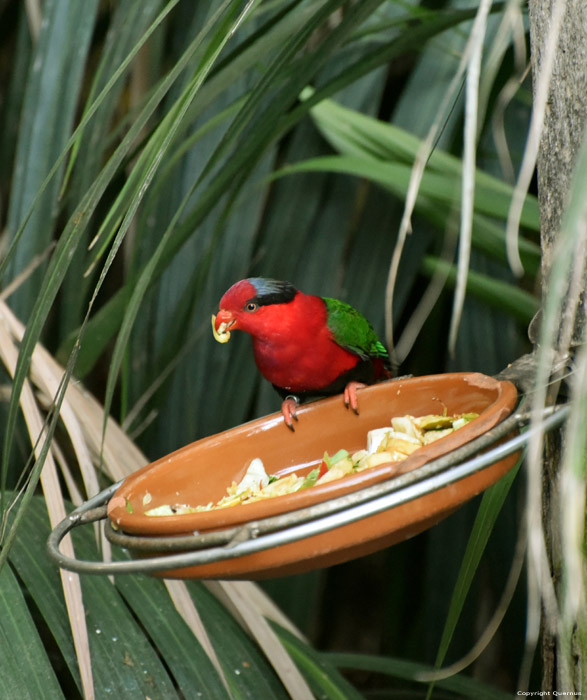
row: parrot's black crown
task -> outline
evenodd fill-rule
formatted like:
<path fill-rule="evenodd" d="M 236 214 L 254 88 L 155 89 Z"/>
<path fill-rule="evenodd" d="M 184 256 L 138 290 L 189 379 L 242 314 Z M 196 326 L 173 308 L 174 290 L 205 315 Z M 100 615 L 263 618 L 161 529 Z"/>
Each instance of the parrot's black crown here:
<path fill-rule="evenodd" d="M 298 291 L 290 282 L 263 278 L 250 278 L 249 281 L 257 292 L 257 295 L 250 300 L 259 306 L 288 303 L 293 300 Z"/>

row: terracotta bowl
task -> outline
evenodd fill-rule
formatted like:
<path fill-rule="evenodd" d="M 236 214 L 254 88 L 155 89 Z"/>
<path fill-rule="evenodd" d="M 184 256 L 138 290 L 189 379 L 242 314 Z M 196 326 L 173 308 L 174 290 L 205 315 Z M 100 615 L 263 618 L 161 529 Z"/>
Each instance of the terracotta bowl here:
<path fill-rule="evenodd" d="M 146 536 L 172 536 L 214 531 L 296 510 L 370 486 L 417 468 L 481 435 L 509 415 L 516 405 L 517 393 L 513 384 L 475 373 L 457 373 L 389 381 L 358 391 L 360 415 L 345 409 L 340 395 L 300 407 L 294 434 L 285 425 L 279 412 L 193 443 L 137 471 L 125 480 L 108 504 L 108 515 L 113 525 L 124 533 Z M 256 578 L 286 575 L 337 563 L 372 552 L 409 537 L 431 526 L 496 481 L 516 463 L 514 455 L 458 482 L 416 500 L 329 532 L 260 552 L 219 562 L 190 567 L 163 574 L 187 578 Z M 365 448 L 368 430 L 389 426 L 392 416 L 441 414 L 445 411 L 450 415 L 472 412 L 479 413 L 478 417 L 454 433 L 418 450 L 402 462 L 389 463 L 290 495 L 205 512 L 164 516 L 147 516 L 144 512 L 162 505 L 202 505 L 222 499 L 230 483 L 240 481 L 253 457 L 260 457 L 268 473 L 282 475 L 294 471 L 301 476 L 319 464 L 325 451 L 333 454 L 343 447 L 350 452 Z"/>

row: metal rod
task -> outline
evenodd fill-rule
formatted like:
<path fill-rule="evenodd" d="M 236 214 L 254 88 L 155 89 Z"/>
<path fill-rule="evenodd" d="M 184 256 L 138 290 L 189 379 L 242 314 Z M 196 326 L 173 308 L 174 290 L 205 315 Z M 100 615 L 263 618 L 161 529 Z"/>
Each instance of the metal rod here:
<path fill-rule="evenodd" d="M 105 531 L 106 537 L 114 544 L 121 547 L 153 552 L 185 551 L 187 549 L 201 549 L 212 546 L 219 546 L 244 539 L 243 527 L 253 533 L 255 537 L 309 521 L 313 521 L 332 513 L 347 510 L 351 507 L 374 499 L 387 493 L 398 491 L 414 483 L 425 480 L 447 469 L 486 448 L 501 438 L 511 433 L 528 420 L 528 415 L 524 413 L 516 413 L 487 433 L 459 448 L 417 469 L 364 489 L 305 508 L 226 529 L 209 533 L 167 537 L 131 535 L 114 530 L 110 524 L 106 522 Z"/>
<path fill-rule="evenodd" d="M 370 487 L 302 509 L 255 521 L 251 521 L 245 526 L 241 525 L 210 533 L 167 537 L 130 535 L 118 532 L 107 524 L 106 536 L 113 543 L 119 546 L 155 551 L 181 551 L 187 548 L 201 548 L 229 543 L 242 536 L 243 527 L 254 530 L 257 536 L 296 525 L 302 522 L 315 520 L 331 513 L 341 511 L 391 492 L 400 490 L 413 483 L 424 480 L 451 467 L 468 457 L 477 453 L 499 439 L 517 429 L 526 418 L 524 414 L 517 414 L 510 417 L 490 431 L 461 447 L 426 464 L 419 468 Z"/>
<path fill-rule="evenodd" d="M 225 532 L 223 546 L 212 546 L 204 549 L 130 561 L 106 562 L 83 561 L 63 555 L 59 550 L 59 544 L 68 532 L 88 521 L 89 511 L 93 510 L 92 518 L 96 516 L 98 506 L 107 502 L 120 484 L 113 485 L 74 511 L 52 531 L 47 544 L 49 554 L 61 567 L 81 573 L 105 574 L 142 572 L 149 573 L 201 565 L 241 557 L 317 535 L 377 514 L 408 502 L 456 482 L 522 449 L 535 432 L 552 430 L 567 417 L 570 408 L 566 405 L 550 411 L 541 424 L 532 426 L 525 432 L 455 466 L 455 457 L 471 451 L 474 442 L 477 452 L 487 441 L 490 432 L 492 441 L 508 434 L 528 418 L 526 414 L 516 413 L 480 438 L 418 469 L 382 484 L 289 514 L 290 524 L 285 515 L 249 523 Z M 205 535 L 188 537 L 165 538 L 183 546 L 202 547 L 201 540 Z M 151 543 L 158 538 L 135 538 L 129 535 L 131 543 L 138 539 Z M 298 519 L 292 523 L 290 518 L 296 515 Z"/>

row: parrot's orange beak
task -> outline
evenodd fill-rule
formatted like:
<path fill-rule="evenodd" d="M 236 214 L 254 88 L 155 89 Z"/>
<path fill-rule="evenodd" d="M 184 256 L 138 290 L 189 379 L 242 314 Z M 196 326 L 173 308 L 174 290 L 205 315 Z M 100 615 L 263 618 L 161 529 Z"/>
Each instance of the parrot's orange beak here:
<path fill-rule="evenodd" d="M 214 337 L 218 342 L 223 343 L 228 342 L 230 335 L 230 328 L 235 328 L 236 320 L 231 312 L 224 309 L 220 309 L 217 315 L 212 315 L 212 326 Z"/>

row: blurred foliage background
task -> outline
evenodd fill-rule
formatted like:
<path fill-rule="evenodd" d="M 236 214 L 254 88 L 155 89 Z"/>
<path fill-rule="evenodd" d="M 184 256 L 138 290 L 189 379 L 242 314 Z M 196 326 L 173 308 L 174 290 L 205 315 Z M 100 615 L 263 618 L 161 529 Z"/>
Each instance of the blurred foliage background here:
<path fill-rule="evenodd" d="M 306 292 L 337 297 L 358 307 L 395 348 L 399 373 L 423 374 L 464 370 L 494 374 L 529 349 L 525 328 L 537 307 L 538 205 L 530 194 L 522 212 L 519 247 L 525 275 L 515 278 L 506 260 L 505 227 L 514 179 L 521 159 L 531 111 L 523 2 L 493 3 L 483 32 L 471 34 L 481 4 L 464 0 L 274 0 L 267 2 L 160 0 L 1 0 L 0 5 L 0 199 L 3 299 L 26 328 L 15 367 L 4 372 L 2 488 L 6 554 L 0 605 L 22 614 L 23 639 L 36 639 L 35 663 L 51 680 L 38 683 L 47 697 L 89 695 L 77 669 L 57 574 L 41 549 L 49 527 L 38 482 L 42 461 L 58 446 L 70 476 L 57 478 L 69 501 L 94 495 L 86 479 L 79 476 L 71 437 L 46 406 L 64 400 L 63 388 L 39 403 L 51 436 L 32 451 L 19 403 L 38 341 L 101 402 L 150 461 L 189 442 L 278 409 L 279 397 L 257 374 L 246 336 L 219 347 L 210 333 L 210 316 L 223 292 L 236 280 L 255 275 L 289 280 Z M 479 637 L 497 605 L 513 560 L 524 489 L 522 473 L 482 505 L 489 514 L 488 544 L 466 549 L 482 502 L 479 498 L 427 533 L 378 554 L 340 566 L 260 585 L 310 641 L 298 642 L 280 627 L 280 640 L 314 691 L 324 697 L 510 697 L 524 659 L 525 589 L 520 583 L 497 635 L 480 659 L 463 675 L 434 687 L 413 681 L 418 670 L 461 658 Z M 124 577 L 115 581 L 89 579 L 82 583 L 96 696 L 226 697 L 225 685 L 178 613 L 160 581 Z M 229 609 L 198 582 L 186 587 L 199 612 L 234 697 L 288 697 L 268 652 L 238 628 Z M 462 187 L 467 49 L 474 38 L 483 62 L 477 94 L 475 192 L 467 295 L 454 348 L 449 351 Z M 414 159 L 436 120 L 440 121 L 393 286 L 392 315 L 386 317 L 386 289 Z M 438 651 L 459 572 L 471 567 L 475 578 L 457 596 L 454 636 Z M 102 464 L 93 487 L 106 487 L 115 476 Z M 4 687 L 26 698 L 30 678 Z M 27 506 L 27 514 L 10 530 L 9 519 Z M 152 616 L 159 615 L 163 631 L 153 631 Z M 95 547 L 88 537 L 77 547 Z"/>

